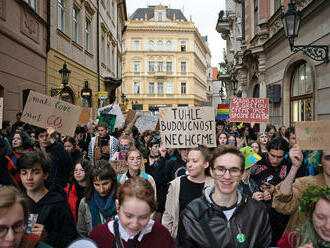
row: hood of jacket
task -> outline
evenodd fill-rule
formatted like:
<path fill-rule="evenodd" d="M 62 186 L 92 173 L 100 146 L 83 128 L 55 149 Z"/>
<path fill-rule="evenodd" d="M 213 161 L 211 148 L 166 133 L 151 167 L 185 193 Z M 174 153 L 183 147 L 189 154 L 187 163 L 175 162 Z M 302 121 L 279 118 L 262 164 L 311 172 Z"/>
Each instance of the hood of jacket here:
<path fill-rule="evenodd" d="M 49 190 L 47 194 L 36 203 L 35 204 L 40 206 L 45 205 L 51 205 L 66 202 L 67 196 L 65 191 L 60 186 L 56 185 L 51 185 L 53 186 L 50 186 L 48 190 Z"/>

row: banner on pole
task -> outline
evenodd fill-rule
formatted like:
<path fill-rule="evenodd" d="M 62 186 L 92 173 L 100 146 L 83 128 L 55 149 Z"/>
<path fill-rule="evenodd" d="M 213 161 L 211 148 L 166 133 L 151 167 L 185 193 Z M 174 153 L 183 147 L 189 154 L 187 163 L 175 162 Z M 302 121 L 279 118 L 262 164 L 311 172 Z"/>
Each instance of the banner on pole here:
<path fill-rule="evenodd" d="M 269 123 L 269 99 L 267 98 L 231 98 L 230 109 L 230 122 L 261 123 Z"/>

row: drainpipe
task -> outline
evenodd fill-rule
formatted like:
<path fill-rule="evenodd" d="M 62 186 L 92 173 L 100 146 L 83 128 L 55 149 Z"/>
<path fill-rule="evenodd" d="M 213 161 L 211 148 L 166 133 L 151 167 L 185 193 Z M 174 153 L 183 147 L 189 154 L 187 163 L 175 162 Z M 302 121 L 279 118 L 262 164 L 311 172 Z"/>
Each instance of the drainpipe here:
<path fill-rule="evenodd" d="M 97 0 L 97 77 L 98 93 L 100 90 L 100 59 L 99 42 L 99 37 L 100 39 L 99 34 L 99 0 Z M 100 107 L 100 101 L 98 98 L 98 107 Z"/>

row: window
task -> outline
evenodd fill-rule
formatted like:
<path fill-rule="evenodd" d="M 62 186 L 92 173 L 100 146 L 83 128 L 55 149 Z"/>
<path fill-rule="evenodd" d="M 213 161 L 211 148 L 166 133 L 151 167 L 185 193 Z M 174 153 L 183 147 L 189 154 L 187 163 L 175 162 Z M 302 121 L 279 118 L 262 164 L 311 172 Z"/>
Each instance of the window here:
<path fill-rule="evenodd" d="M 78 24 L 78 17 L 79 11 L 76 6 L 73 6 L 73 41 L 77 43 L 78 41 L 78 31 L 79 33 Z"/>
<path fill-rule="evenodd" d="M 258 1 L 260 0 L 254 0 L 254 34 L 257 34 L 258 30 Z"/>
<path fill-rule="evenodd" d="M 90 21 L 87 19 L 86 18 L 85 25 L 85 36 L 86 50 L 89 51 L 90 51 L 91 47 L 90 34 Z"/>
<path fill-rule="evenodd" d="M 186 83 L 181 83 L 181 94 L 186 94 Z"/>
<path fill-rule="evenodd" d="M 160 51 L 164 50 L 163 49 L 163 43 L 160 39 L 157 43 L 157 49 Z"/>
<path fill-rule="evenodd" d="M 155 84 L 152 82 L 150 82 L 149 85 L 149 94 L 155 94 L 154 88 Z"/>
<path fill-rule="evenodd" d="M 158 12 L 158 21 L 162 21 L 163 20 L 162 16 L 162 12 Z"/>
<path fill-rule="evenodd" d="M 110 66 L 110 62 L 111 52 L 110 45 L 108 42 L 107 47 L 107 65 L 110 69 L 111 64 Z"/>
<path fill-rule="evenodd" d="M 136 51 L 140 50 L 140 41 L 138 40 L 134 40 L 134 50 Z"/>
<path fill-rule="evenodd" d="M 138 82 L 134 82 L 134 94 L 140 94 L 140 83 Z"/>
<path fill-rule="evenodd" d="M 155 63 L 153 61 L 149 61 L 149 72 L 154 72 Z"/>
<path fill-rule="evenodd" d="M 113 71 L 114 71 L 116 67 L 115 62 L 115 56 L 116 58 L 115 53 L 115 46 L 111 46 L 112 48 L 111 55 L 112 53 L 111 59 L 111 63 L 112 63 L 111 67 Z"/>
<path fill-rule="evenodd" d="M 138 61 L 134 61 L 134 72 L 140 72 L 140 62 Z"/>
<path fill-rule="evenodd" d="M 303 63 L 298 65 L 294 71 L 291 84 L 291 95 L 290 99 L 291 103 L 291 122 L 304 121 L 309 121 L 313 120 L 313 88 L 314 84 L 312 75 L 311 68 L 307 63 Z"/>
<path fill-rule="evenodd" d="M 158 70 L 156 71 L 161 72 L 163 71 L 163 62 L 158 62 L 157 70 L 158 68 Z"/>
<path fill-rule="evenodd" d="M 171 83 L 166 83 L 166 94 L 173 94 L 173 84 Z"/>
<path fill-rule="evenodd" d="M 149 50 L 152 51 L 154 50 L 154 41 L 150 40 L 149 43 Z"/>
<path fill-rule="evenodd" d="M 172 62 L 166 62 L 166 71 L 168 72 L 172 72 Z"/>
<path fill-rule="evenodd" d="M 275 13 L 281 6 L 281 0 L 274 0 L 274 7 Z"/>
<path fill-rule="evenodd" d="M 172 49 L 172 42 L 171 41 L 167 41 L 166 43 L 166 47 L 167 51 L 171 51 Z"/>
<path fill-rule="evenodd" d="M 111 10 L 113 19 L 115 19 L 115 10 L 114 3 L 115 2 L 111 1 Z"/>
<path fill-rule="evenodd" d="M 163 88 L 163 83 L 158 83 L 158 87 L 157 91 L 158 89 L 158 94 L 163 94 L 164 93 Z"/>
<path fill-rule="evenodd" d="M 186 41 L 180 41 L 180 48 L 182 52 L 186 51 Z"/>
<path fill-rule="evenodd" d="M 58 26 L 56 27 L 62 31 L 64 31 L 64 25 L 65 27 L 64 23 L 65 19 L 64 21 L 65 15 L 64 0 L 58 0 Z"/>
<path fill-rule="evenodd" d="M 186 62 L 181 62 L 181 72 L 186 72 Z"/>
<path fill-rule="evenodd" d="M 38 0 L 24 0 L 29 6 L 35 10 L 36 10 L 36 1 Z"/>

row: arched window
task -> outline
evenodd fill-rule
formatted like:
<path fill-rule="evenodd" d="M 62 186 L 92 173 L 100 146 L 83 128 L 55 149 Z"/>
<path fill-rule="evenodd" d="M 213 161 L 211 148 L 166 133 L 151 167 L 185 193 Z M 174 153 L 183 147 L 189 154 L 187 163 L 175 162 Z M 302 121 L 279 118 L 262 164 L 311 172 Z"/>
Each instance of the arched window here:
<path fill-rule="evenodd" d="M 260 86 L 261 85 L 257 84 L 254 86 L 253 93 L 253 98 L 259 98 L 260 96 Z"/>
<path fill-rule="evenodd" d="M 152 51 L 154 50 L 154 41 L 150 40 L 149 43 L 149 50 Z"/>
<path fill-rule="evenodd" d="M 291 93 L 290 97 L 291 107 L 291 122 L 304 121 L 309 121 L 313 120 L 313 89 L 314 83 L 312 75 L 311 67 L 305 62 L 299 64 L 294 70 L 291 83 Z"/>
<path fill-rule="evenodd" d="M 167 41 L 166 43 L 166 47 L 167 51 L 171 51 L 172 49 L 172 42 L 171 41 Z"/>
<path fill-rule="evenodd" d="M 158 51 L 162 51 L 163 49 L 163 43 L 160 39 L 159 41 L 158 39 L 157 46 Z"/>

